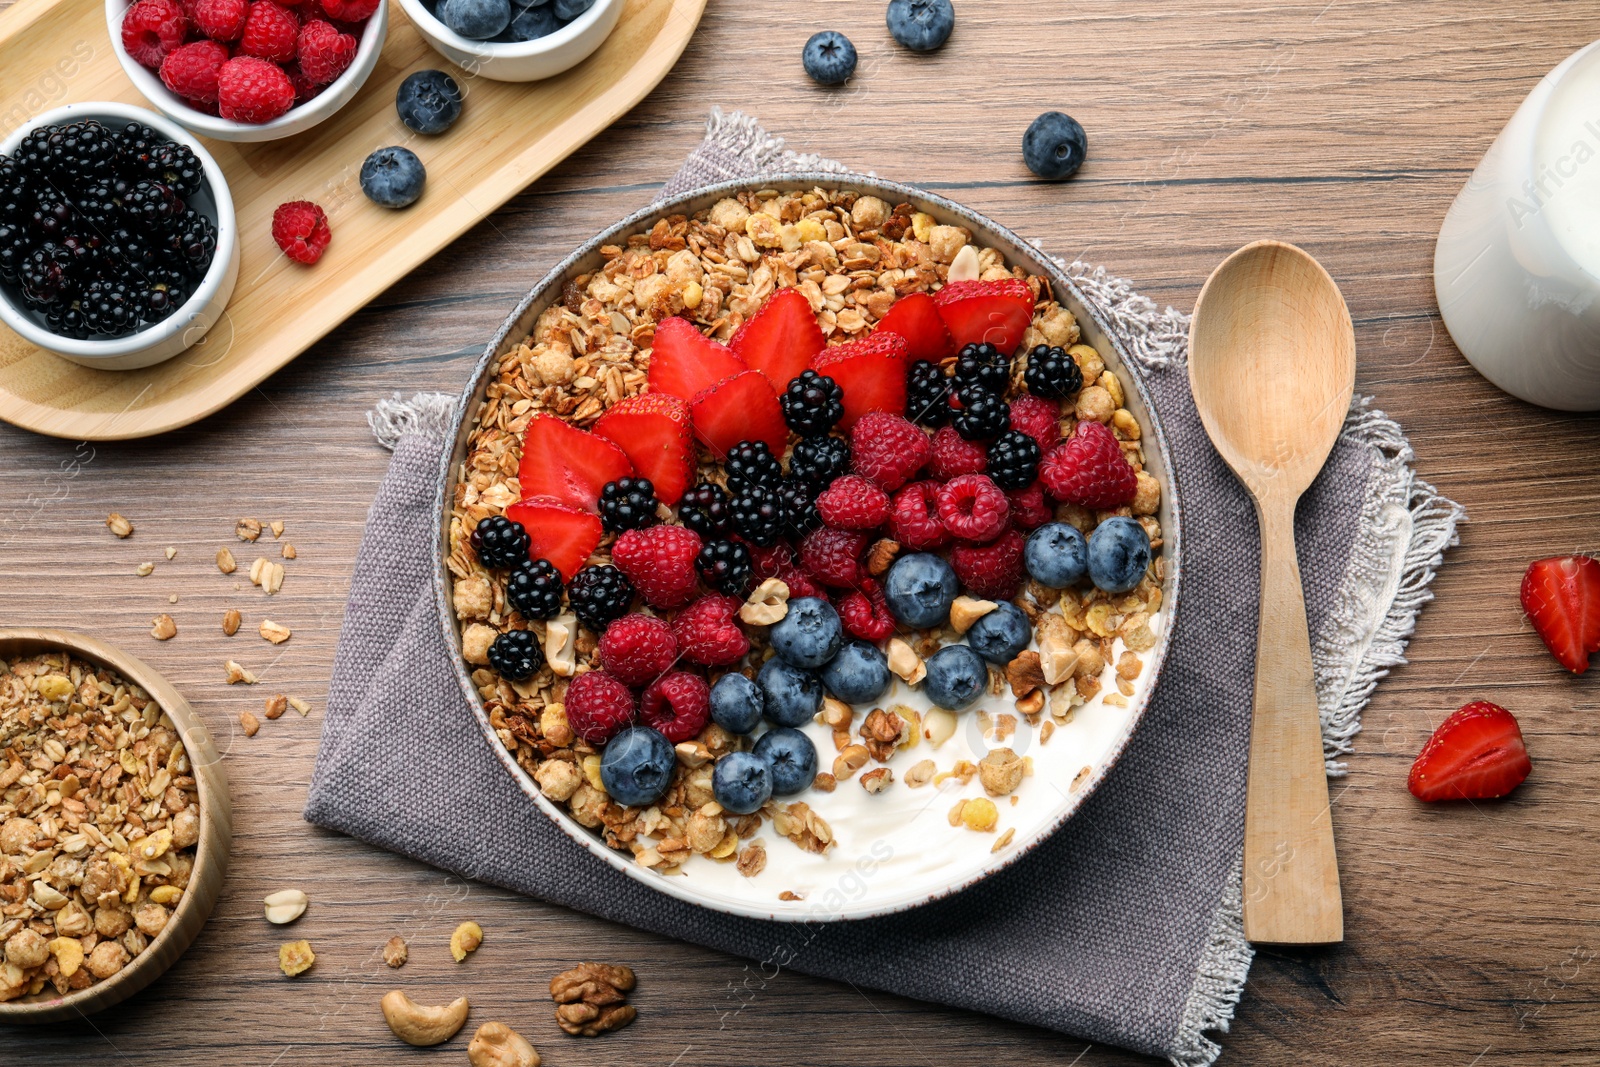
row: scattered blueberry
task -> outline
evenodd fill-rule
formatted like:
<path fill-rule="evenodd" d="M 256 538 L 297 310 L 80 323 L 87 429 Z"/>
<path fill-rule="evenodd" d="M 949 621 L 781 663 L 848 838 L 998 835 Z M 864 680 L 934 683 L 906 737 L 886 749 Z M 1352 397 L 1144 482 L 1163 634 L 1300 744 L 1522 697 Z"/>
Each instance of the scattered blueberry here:
<path fill-rule="evenodd" d="M 854 72 L 858 60 L 855 48 L 848 38 L 835 31 L 821 31 L 809 37 L 801 53 L 805 72 L 815 81 L 824 85 L 836 85 L 844 83 Z"/>
<path fill-rule="evenodd" d="M 1084 536 L 1077 528 L 1065 523 L 1053 522 L 1039 527 L 1028 538 L 1024 552 L 1024 562 L 1030 577 L 1049 588 L 1064 589 L 1081 581 L 1087 570 L 1087 546 Z"/>
<path fill-rule="evenodd" d="M 452 77 L 443 71 L 430 69 L 414 72 L 402 81 L 396 93 L 396 108 L 401 121 L 410 129 L 418 133 L 430 135 L 442 134 L 456 121 L 461 112 L 462 98 L 460 87 Z"/>
<path fill-rule="evenodd" d="M 771 774 L 773 795 L 791 795 L 802 791 L 810 786 L 816 775 L 817 755 L 814 744 L 803 732 L 791 728 L 776 728 L 766 732 L 757 740 L 752 754 L 766 762 Z"/>
<path fill-rule="evenodd" d="M 441 0 L 438 7 L 438 17 L 449 29 L 463 37 L 476 40 L 486 40 L 504 31 L 511 21 L 511 9 L 510 0 Z"/>
<path fill-rule="evenodd" d="M 1032 627 L 1026 615 L 1011 602 L 1000 601 L 995 609 L 980 617 L 969 629 L 966 636 L 968 644 L 986 660 L 997 665 L 1007 664 L 1028 646 L 1032 638 Z"/>
<path fill-rule="evenodd" d="M 626 727 L 612 738 L 605 746 L 600 769 L 602 783 L 612 799 L 625 806 L 642 807 L 653 803 L 666 791 L 676 766 L 676 758 L 673 746 L 662 734 L 648 727 L 634 725 Z"/>
<path fill-rule="evenodd" d="M 890 568 L 884 586 L 884 593 L 890 610 L 897 620 L 915 629 L 925 629 L 943 624 L 948 618 L 950 607 L 959 591 L 959 582 L 954 571 L 944 559 L 930 553 L 916 553 L 900 557 Z"/>
<path fill-rule="evenodd" d="M 936 50 L 946 42 L 953 28 L 954 12 L 951 0 L 889 0 L 885 19 L 890 33 L 899 44 L 914 51 L 925 52 Z"/>
<path fill-rule="evenodd" d="M 829 692 L 838 699 L 853 704 L 865 704 L 876 700 L 889 688 L 891 677 L 884 653 L 872 644 L 862 640 L 850 640 L 820 672 L 822 682 Z"/>
<path fill-rule="evenodd" d="M 509 33 L 510 39 L 515 42 L 526 42 L 540 39 L 552 33 L 562 25 L 550 2 L 542 5 L 529 7 L 517 14 L 510 23 Z"/>
<path fill-rule="evenodd" d="M 1077 121 L 1064 113 L 1051 111 L 1042 114 L 1031 123 L 1023 139 L 1023 154 L 1026 165 L 1037 176 L 1053 180 L 1065 179 L 1073 175 L 1084 162 L 1087 151 L 1086 133 Z"/>
<path fill-rule="evenodd" d="M 773 793 L 773 773 L 766 760 L 751 752 L 733 752 L 716 761 L 713 773 L 712 785 L 714 798 L 726 811 L 741 815 L 754 813 Z"/>
<path fill-rule="evenodd" d="M 825 599 L 805 597 L 788 602 L 787 614 L 769 629 L 769 643 L 781 659 L 797 667 L 814 669 L 829 661 L 839 651 L 843 638 L 842 624 L 836 610 Z"/>
<path fill-rule="evenodd" d="M 1095 586 L 1109 593 L 1127 592 L 1136 586 L 1143 577 L 1151 561 L 1151 548 L 1147 534 L 1135 519 L 1125 516 L 1113 516 L 1100 523 L 1090 534 L 1087 544 L 1088 573 Z"/>
<path fill-rule="evenodd" d="M 711 717 L 716 724 L 735 734 L 745 734 L 754 729 L 761 719 L 764 703 L 762 692 L 755 682 L 738 673 L 728 673 L 721 678 L 710 689 Z"/>
<path fill-rule="evenodd" d="M 966 645 L 948 645 L 927 659 L 924 691 L 934 704 L 950 710 L 960 710 L 970 705 L 986 689 L 989 677 L 987 666 L 977 652 Z"/>
<path fill-rule="evenodd" d="M 368 198 L 382 206 L 399 209 L 409 206 L 421 196 L 426 179 L 426 171 L 420 159 L 407 148 L 392 146 L 375 150 L 364 162 L 360 171 L 361 188 Z"/>
<path fill-rule="evenodd" d="M 756 677 L 763 696 L 763 713 L 768 720 L 780 726 L 799 726 L 811 721 L 820 709 L 823 701 L 823 688 L 821 680 L 813 674 L 775 657 L 765 663 Z"/>

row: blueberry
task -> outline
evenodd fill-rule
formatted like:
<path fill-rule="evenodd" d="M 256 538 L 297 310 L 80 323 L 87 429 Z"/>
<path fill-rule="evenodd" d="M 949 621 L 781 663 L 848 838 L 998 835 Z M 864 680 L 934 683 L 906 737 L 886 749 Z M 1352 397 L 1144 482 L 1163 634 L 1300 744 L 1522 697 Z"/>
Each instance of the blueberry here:
<path fill-rule="evenodd" d="M 1068 178 L 1076 172 L 1085 160 L 1087 149 L 1087 138 L 1082 126 L 1073 118 L 1063 113 L 1054 111 L 1042 114 L 1031 123 L 1023 139 L 1023 157 L 1028 168 L 1039 177 L 1055 180 Z"/>
<path fill-rule="evenodd" d="M 898 558 L 890 569 L 883 589 L 890 611 L 898 621 L 918 630 L 942 625 L 947 619 L 951 605 L 960 590 L 956 574 L 945 560 L 930 553 L 915 553 Z"/>
<path fill-rule="evenodd" d="M 641 807 L 650 805 L 663 795 L 671 781 L 677 763 L 673 746 L 663 735 L 651 728 L 642 726 L 627 726 L 605 745 L 600 769 L 601 781 L 612 799 L 626 806 Z"/>
<path fill-rule="evenodd" d="M 863 640 L 850 640 L 820 672 L 822 681 L 829 692 L 838 699 L 853 704 L 863 704 L 877 700 L 889 687 L 891 677 L 884 653 L 875 646 Z"/>
<path fill-rule="evenodd" d="M 555 16 L 563 22 L 567 22 L 573 20 L 590 9 L 596 0 L 553 0 L 553 5 Z"/>
<path fill-rule="evenodd" d="M 943 648 L 927 659 L 924 692 L 935 705 L 951 710 L 960 710 L 970 705 L 986 689 L 989 677 L 987 666 L 977 652 L 966 645 L 951 645 Z"/>
<path fill-rule="evenodd" d="M 367 157 L 360 170 L 360 182 L 363 192 L 378 205 L 397 209 L 405 207 L 416 201 L 422 193 L 426 178 L 426 171 L 419 158 L 411 151 L 402 147 L 386 147 L 377 150 Z"/>
<path fill-rule="evenodd" d="M 774 786 L 772 770 L 765 759 L 751 752 L 733 752 L 718 760 L 714 767 L 712 785 L 714 798 L 726 811 L 741 815 L 753 813 L 772 795 Z"/>
<path fill-rule="evenodd" d="M 763 694 L 763 714 L 770 721 L 781 726 L 799 726 L 811 721 L 820 709 L 823 701 L 823 685 L 817 676 L 775 657 L 764 664 L 757 676 L 757 683 Z"/>
<path fill-rule="evenodd" d="M 741 674 L 729 673 L 720 678 L 710 691 L 711 718 L 718 725 L 735 734 L 748 734 L 759 722 L 763 712 L 764 700 L 761 689 L 752 681 Z"/>
<path fill-rule="evenodd" d="M 824 85 L 836 85 L 844 83 L 854 72 L 857 61 L 857 52 L 847 37 L 835 31 L 822 31 L 813 35 L 806 41 L 802 54 L 803 65 L 806 72 L 814 81 Z"/>
<path fill-rule="evenodd" d="M 839 616 L 831 604 L 820 598 L 805 597 L 789 601 L 786 615 L 769 629 L 769 642 L 778 656 L 788 663 L 798 667 L 814 669 L 832 659 L 842 645 L 843 631 Z"/>
<path fill-rule="evenodd" d="M 1027 616 L 1011 602 L 1000 601 L 995 609 L 980 617 L 969 629 L 966 636 L 968 644 L 986 660 L 997 665 L 1007 664 L 1028 646 L 1032 638 L 1032 628 Z"/>
<path fill-rule="evenodd" d="M 1087 544 L 1088 573 L 1095 586 L 1109 593 L 1127 592 L 1136 586 L 1143 577 L 1151 561 L 1151 547 L 1147 534 L 1135 519 L 1124 516 L 1113 516 L 1100 523 L 1090 534 Z"/>
<path fill-rule="evenodd" d="M 463 37 L 476 40 L 486 40 L 502 32 L 511 21 L 511 9 L 510 0 L 441 0 L 438 7 L 438 17 L 450 30 Z"/>
<path fill-rule="evenodd" d="M 936 50 L 946 42 L 953 28 L 954 12 L 951 0 L 890 0 L 886 14 L 887 26 L 894 39 L 903 46 L 914 51 L 925 52 Z"/>
<path fill-rule="evenodd" d="M 765 762 L 772 773 L 772 795 L 789 795 L 800 792 L 809 787 L 816 775 L 817 755 L 814 743 L 803 733 L 793 728 L 776 728 L 765 733 L 757 740 L 752 753 Z"/>
<path fill-rule="evenodd" d="M 415 72 L 402 81 L 396 93 L 396 108 L 401 121 L 410 129 L 420 134 L 435 135 L 445 132 L 459 117 L 462 105 L 462 96 L 459 86 L 452 77 L 442 71 L 429 69 Z"/>
<path fill-rule="evenodd" d="M 533 41 L 549 35 L 559 28 L 561 24 L 550 4 L 539 6 L 532 6 L 520 12 L 512 21 L 508 32 L 511 40 L 517 42 Z"/>
<path fill-rule="evenodd" d="M 1081 581 L 1087 570 L 1087 546 L 1084 536 L 1077 528 L 1065 523 L 1048 523 L 1036 529 L 1027 540 L 1024 553 L 1024 562 L 1030 577 L 1049 588 L 1064 589 Z"/>

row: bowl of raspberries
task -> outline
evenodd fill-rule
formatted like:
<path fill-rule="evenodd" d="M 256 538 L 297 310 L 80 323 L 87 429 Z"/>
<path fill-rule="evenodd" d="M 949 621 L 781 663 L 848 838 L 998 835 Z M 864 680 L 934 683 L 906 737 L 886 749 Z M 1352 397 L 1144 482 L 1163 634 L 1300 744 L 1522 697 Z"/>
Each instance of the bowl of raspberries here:
<path fill-rule="evenodd" d="M 199 341 L 221 316 L 237 279 L 240 253 L 233 202 L 220 167 L 193 134 L 150 110 L 115 102 L 83 102 L 48 111 L 0 142 L 0 319 L 29 342 L 79 364 L 111 370 L 140 368 L 171 358 Z"/>
<path fill-rule="evenodd" d="M 376 0 L 106 0 L 111 41 L 122 66 L 141 93 L 164 114 L 192 130 L 221 140 L 249 142 L 273 140 L 308 130 L 337 111 L 354 96 L 375 68 L 387 32 L 387 6 Z"/>
<path fill-rule="evenodd" d="M 498 81 L 523 82 L 548 78 L 572 68 L 599 48 L 618 22 L 626 0 L 398 0 L 427 43 L 453 63 L 475 75 Z"/>

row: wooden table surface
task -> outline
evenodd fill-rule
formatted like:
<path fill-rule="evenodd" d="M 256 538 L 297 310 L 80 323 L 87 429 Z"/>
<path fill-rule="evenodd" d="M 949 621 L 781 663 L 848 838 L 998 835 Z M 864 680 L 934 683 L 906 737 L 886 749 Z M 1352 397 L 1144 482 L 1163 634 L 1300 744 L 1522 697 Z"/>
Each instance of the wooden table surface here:
<path fill-rule="evenodd" d="M 1187 309 L 1211 267 L 1236 246 L 1266 236 L 1298 242 L 1320 258 L 1344 289 L 1358 329 L 1359 385 L 1410 432 L 1419 473 L 1470 511 L 1402 666 L 1377 691 L 1347 777 L 1332 784 L 1347 911 L 1347 942 L 1324 951 L 1261 951 L 1232 1028 L 1226 1062 L 1257 1064 L 1427 1063 L 1473 1065 L 1600 1063 L 1600 952 L 1596 778 L 1600 742 L 1594 679 L 1565 677 L 1524 622 L 1515 593 L 1529 559 L 1593 547 L 1600 503 L 1594 420 L 1539 411 L 1495 392 L 1462 361 L 1439 321 L 1431 284 L 1432 243 L 1446 208 L 1501 125 L 1542 74 L 1600 30 L 1600 3 L 1560 0 L 1485 5 L 1452 0 L 1316 0 L 1283 4 L 1136 0 L 1082 6 L 961 0 L 952 42 L 925 58 L 897 49 L 883 30 L 882 4 L 712 0 L 698 35 L 660 88 L 599 141 L 582 150 L 246 398 L 194 427 L 153 440 L 94 447 L 0 429 L 0 621 L 84 628 L 131 648 L 185 690 L 225 748 L 237 814 L 232 876 L 202 940 L 150 991 L 84 1025 L 0 1036 L 0 1063 L 386 1065 L 403 1057 L 376 1009 L 393 980 L 376 953 L 393 933 L 412 941 L 404 983 L 420 996 L 471 993 L 475 1020 L 504 1019 L 530 1036 L 552 1064 L 1132 1064 L 1152 1061 L 1026 1027 L 788 973 L 764 979 L 745 961 L 601 922 L 452 877 L 304 824 L 301 817 L 353 555 L 387 456 L 370 439 L 363 412 L 394 390 L 455 389 L 508 308 L 567 250 L 647 199 L 698 139 L 709 107 L 744 107 L 800 146 L 957 198 L 1064 255 L 1104 263 L 1158 300 Z M 1482 696 L 1519 713 L 1536 769 L 1513 800 L 1497 804 L 1421 807 L 1403 787 L 1412 756 L 1445 713 Z M 577 1042 L 556 1031 L 544 983 L 580 957 L 630 962 L 640 971 L 639 1022 L 599 1042 Z M 276 598 L 217 572 L 212 558 L 244 516 L 283 521 L 297 553 Z M 1030 181 L 1018 149 L 1027 122 L 1050 107 L 1071 111 L 1090 132 L 1091 161 L 1066 185 Z M 292 984 L 275 967 L 282 932 L 261 921 L 260 897 L 286 885 L 305 888 L 314 904 L 292 933 L 313 940 L 316 970 Z M 842 92 L 810 86 L 798 63 L 804 38 L 825 26 L 848 32 L 861 52 L 857 76 Z M 309 719 L 291 713 L 246 739 L 237 716 L 277 691 L 311 700 Z M 448 932 L 465 917 L 485 927 L 486 944 L 465 968 L 447 958 Z M 262 676 L 256 688 L 225 686 L 222 662 L 233 656 Z M 265 615 L 293 627 L 293 640 L 274 649 L 253 632 Z M 165 644 L 148 636 L 152 616 L 170 610 L 180 634 Z M 131 518 L 137 533 L 119 542 L 101 524 L 112 509 Z M 242 610 L 247 626 L 231 641 L 218 628 L 225 608 Z M 460 1037 L 440 1062 L 463 1062 Z"/>

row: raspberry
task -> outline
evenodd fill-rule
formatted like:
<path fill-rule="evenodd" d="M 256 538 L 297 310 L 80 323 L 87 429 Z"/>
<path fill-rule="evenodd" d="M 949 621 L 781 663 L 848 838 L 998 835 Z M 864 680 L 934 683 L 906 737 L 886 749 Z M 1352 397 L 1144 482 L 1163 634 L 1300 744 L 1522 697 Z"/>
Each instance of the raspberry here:
<path fill-rule="evenodd" d="M 1024 538 L 1017 530 L 1009 529 L 990 545 L 959 545 L 951 550 L 950 561 L 964 590 L 976 596 L 994 600 L 1008 600 L 1016 595 L 1024 576 Z"/>
<path fill-rule="evenodd" d="M 167 88 L 187 101 L 208 103 L 218 100 L 218 74 L 230 56 L 226 45 L 207 40 L 186 44 L 169 53 L 160 65 L 160 78 Z"/>
<path fill-rule="evenodd" d="M 938 519 L 936 502 L 939 483 L 931 481 L 918 481 L 910 484 L 894 496 L 889 524 L 890 536 L 905 547 L 917 551 L 927 551 L 944 546 L 950 539 L 949 533 Z"/>
<path fill-rule="evenodd" d="M 710 718 L 709 687 L 704 679 L 686 671 L 675 671 L 659 678 L 646 688 L 640 697 L 640 717 L 644 723 L 654 728 L 674 744 L 691 740 L 703 730 Z"/>
<path fill-rule="evenodd" d="M 857 532 L 823 528 L 808 534 L 799 545 L 801 564 L 810 575 L 825 585 L 841 588 L 856 588 L 864 574 L 859 560 L 869 541 L 867 535 Z"/>
<path fill-rule="evenodd" d="M 369 18 L 377 9 L 380 0 L 321 0 L 321 8 L 333 20 L 349 23 L 357 23 Z"/>
<path fill-rule="evenodd" d="M 1137 487 L 1136 474 L 1125 458 L 1115 437 L 1102 423 L 1081 420 L 1074 436 L 1058 445 L 1045 456 L 1039 467 L 1039 478 L 1048 492 L 1056 501 L 1101 510 L 1112 509 L 1129 504 L 1133 500 Z"/>
<path fill-rule="evenodd" d="M 646 602 L 657 609 L 671 609 L 683 606 L 693 598 L 697 582 L 695 560 L 702 547 L 701 537 L 693 531 L 681 526 L 659 525 L 647 529 L 626 531 L 619 536 L 612 549 L 613 562 L 635 586 Z"/>
<path fill-rule="evenodd" d="M 329 23 L 319 19 L 312 19 L 300 29 L 297 41 L 297 53 L 299 69 L 314 84 L 325 85 L 334 81 L 349 67 L 357 52 L 358 42 L 355 37 L 341 32 Z"/>
<path fill-rule="evenodd" d="M 617 620 L 607 627 L 599 642 L 598 649 L 603 668 L 625 684 L 635 687 L 646 685 L 671 668 L 677 657 L 677 643 L 668 622 L 656 617 L 635 612 Z"/>
<path fill-rule="evenodd" d="M 299 63 L 291 63 L 284 67 L 285 73 L 289 78 L 295 94 L 295 107 L 321 94 L 326 86 L 314 83 L 300 68 Z"/>
<path fill-rule="evenodd" d="M 634 719 L 633 694 L 624 683 L 605 671 L 587 671 L 573 679 L 566 690 L 565 707 L 568 722 L 576 734 L 591 745 L 602 745 Z"/>
<path fill-rule="evenodd" d="M 928 460 L 932 449 L 927 434 L 900 415 L 878 412 L 863 415 L 851 430 L 851 446 L 853 470 L 870 478 L 885 490 L 891 491 L 901 488 Z"/>
<path fill-rule="evenodd" d="M 243 34 L 249 7 L 247 0 L 195 0 L 192 17 L 198 31 L 213 41 L 222 42 L 237 41 Z"/>
<path fill-rule="evenodd" d="M 1060 437 L 1058 405 L 1033 395 L 1023 395 L 1010 402 L 1010 427 L 1025 434 L 1034 439 L 1042 452 L 1047 452 L 1059 442 Z"/>
<path fill-rule="evenodd" d="M 293 86 L 285 72 L 273 62 L 258 57 L 242 55 L 228 60 L 221 68 L 218 79 L 218 104 L 221 117 L 240 122 L 258 124 L 269 122 L 285 114 L 294 104 L 295 95 Z"/>
<path fill-rule="evenodd" d="M 778 541 L 766 546 L 746 545 L 750 556 L 753 574 L 759 579 L 781 577 L 785 572 L 796 568 L 792 551 L 787 542 Z"/>
<path fill-rule="evenodd" d="M 871 480 L 860 475 L 846 475 L 836 479 L 817 497 L 816 508 L 824 523 L 837 529 L 856 530 L 872 530 L 887 521 L 890 513 L 889 496 Z"/>
<path fill-rule="evenodd" d="M 824 588 L 818 584 L 804 571 L 798 565 L 792 565 L 778 573 L 777 577 L 784 582 L 789 591 L 789 599 L 812 598 L 827 599 L 827 594 Z"/>
<path fill-rule="evenodd" d="M 843 599 L 838 606 L 838 612 L 845 629 L 854 636 L 875 643 L 885 640 L 894 633 L 896 623 L 889 611 L 884 591 L 876 580 L 866 577 L 861 580 L 860 588 Z"/>
<path fill-rule="evenodd" d="M 240 54 L 269 60 L 279 64 L 291 62 L 296 58 L 298 47 L 299 22 L 293 13 L 271 0 L 255 0 L 249 6 L 239 45 Z"/>
<path fill-rule="evenodd" d="M 1012 523 L 1023 530 L 1031 530 L 1050 521 L 1054 514 L 1045 499 L 1043 489 L 1036 481 L 1024 489 L 1007 491 L 1006 495 L 1010 505 L 1010 514 Z"/>
<path fill-rule="evenodd" d="M 1008 527 L 1010 504 L 1004 493 L 986 475 L 972 474 L 955 478 L 940 488 L 937 494 L 937 508 L 940 521 L 956 537 L 975 543 L 987 542 L 1000 535 Z"/>
<path fill-rule="evenodd" d="M 321 207 L 308 201 L 295 201 L 280 205 L 274 213 L 271 229 L 273 238 L 283 252 L 291 258 L 305 264 L 314 264 L 319 260 L 331 240 L 331 234 L 326 215 Z"/>
<path fill-rule="evenodd" d="M 744 601 L 736 597 L 711 594 L 701 598 L 678 613 L 671 626 L 683 656 L 693 662 L 708 666 L 722 666 L 734 663 L 750 650 L 749 640 L 733 619 Z"/>
<path fill-rule="evenodd" d="M 151 69 L 158 69 L 167 55 L 184 44 L 189 28 L 188 20 L 180 5 L 174 0 L 139 0 L 125 12 L 121 28 L 121 37 L 124 48 L 138 63 Z"/>
<path fill-rule="evenodd" d="M 946 426 L 937 431 L 932 440 L 929 464 L 929 473 L 938 480 L 945 481 L 962 475 L 982 473 L 987 468 L 987 451 L 983 444 L 966 440 L 952 427 Z"/>

